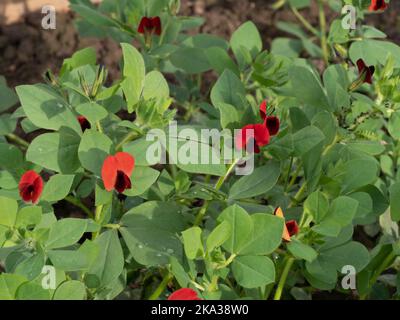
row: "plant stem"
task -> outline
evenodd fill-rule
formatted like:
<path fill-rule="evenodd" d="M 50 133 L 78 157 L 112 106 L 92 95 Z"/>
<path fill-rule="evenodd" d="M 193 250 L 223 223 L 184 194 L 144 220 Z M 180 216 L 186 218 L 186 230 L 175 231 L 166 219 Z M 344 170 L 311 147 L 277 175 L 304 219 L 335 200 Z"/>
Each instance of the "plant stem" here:
<path fill-rule="evenodd" d="M 307 30 L 308 30 L 312 33 L 316 35 L 320 34 L 319 33 L 318 30 L 313 27 L 301 14 L 295 7 L 291 6 L 290 7 L 290 8 L 294 14 Z"/>
<path fill-rule="evenodd" d="M 218 191 L 222 186 L 224 182 L 232 171 L 236 165 L 240 160 L 241 159 L 236 159 L 228 168 L 224 176 L 221 176 L 218 180 L 215 186 L 216 191 Z M 206 200 L 203 205 L 200 209 L 196 217 L 194 224 L 194 226 L 199 226 L 202 221 L 207 210 L 209 205 L 209 201 L 207 200 Z"/>
<path fill-rule="evenodd" d="M 212 278 L 210 285 L 208 287 L 208 291 L 211 292 L 216 291 L 218 287 L 218 281 L 219 277 L 218 275 L 214 275 Z"/>
<path fill-rule="evenodd" d="M 369 288 L 371 288 L 373 284 L 377 281 L 378 278 L 383 272 L 384 271 L 390 267 L 396 257 L 394 250 L 392 250 L 386 257 L 382 262 L 380 265 L 373 274 L 369 282 Z M 367 297 L 369 293 L 369 292 L 360 296 L 360 300 L 365 300 Z"/>
<path fill-rule="evenodd" d="M 95 216 L 94 218 L 95 222 L 99 222 L 101 217 L 101 214 L 103 209 L 103 205 L 100 205 L 96 207 Z M 93 232 L 92 235 L 92 240 L 96 239 L 99 233 L 100 232 Z"/>
<path fill-rule="evenodd" d="M 148 299 L 149 300 L 157 300 L 159 297 L 164 291 L 168 284 L 173 278 L 173 276 L 169 273 L 167 273 L 164 277 L 162 281 L 156 289 L 151 295 Z"/>
<path fill-rule="evenodd" d="M 6 137 L 9 141 L 19 145 L 22 147 L 27 148 L 29 147 L 29 143 L 23 139 L 12 133 L 8 134 L 7 133 Z"/>
<path fill-rule="evenodd" d="M 318 0 L 319 12 L 319 16 L 321 32 L 321 45 L 323 54 L 323 58 L 326 66 L 328 66 L 329 62 L 329 50 L 327 42 L 326 31 L 326 18 L 323 5 L 323 0 Z"/>
<path fill-rule="evenodd" d="M 103 129 L 101 125 L 100 121 L 97 121 L 96 124 L 97 130 L 101 133 L 103 133 Z"/>
<path fill-rule="evenodd" d="M 298 203 L 301 199 L 301 198 L 306 190 L 306 183 L 303 183 L 303 184 L 298 191 L 295 196 L 293 200 L 290 205 L 290 207 L 293 205 Z"/>
<path fill-rule="evenodd" d="M 90 218 L 94 219 L 94 216 L 91 210 L 87 207 L 78 199 L 70 195 L 68 195 L 65 199 L 66 201 L 83 210 Z"/>
<path fill-rule="evenodd" d="M 116 151 L 120 151 L 125 143 L 126 143 L 134 139 L 138 136 L 137 132 L 130 132 L 118 143 L 116 147 Z"/>
<path fill-rule="evenodd" d="M 293 164 L 294 159 L 295 158 L 291 157 L 289 166 L 286 177 L 285 182 L 284 190 L 286 193 L 287 189 L 289 180 L 291 171 Z"/>
<path fill-rule="evenodd" d="M 274 300 L 280 300 L 282 295 L 283 289 L 285 285 L 288 275 L 293 264 L 295 260 L 293 257 L 291 257 L 287 259 L 287 260 L 280 278 L 280 280 L 274 296 Z"/>

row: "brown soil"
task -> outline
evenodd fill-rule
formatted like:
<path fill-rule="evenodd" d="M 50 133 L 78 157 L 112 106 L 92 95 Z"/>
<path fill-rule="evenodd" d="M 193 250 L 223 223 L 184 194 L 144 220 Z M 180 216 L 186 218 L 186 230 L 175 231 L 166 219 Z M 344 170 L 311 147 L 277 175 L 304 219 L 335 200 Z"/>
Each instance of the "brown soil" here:
<path fill-rule="evenodd" d="M 30 83 L 42 82 L 42 74 L 49 68 L 57 72 L 64 58 L 71 56 L 77 49 L 89 46 L 97 48 L 99 61 L 109 68 L 111 80 L 118 76 L 118 63 L 121 54 L 118 44 L 110 40 L 88 39 L 79 39 L 73 25 L 73 14 L 69 12 L 57 12 L 57 30 L 43 30 L 40 26 L 42 15 L 38 10 L 24 15 L 21 21 L 13 24 L 0 26 L 0 75 L 4 75 L 11 86 Z M 267 49 L 274 37 L 286 35 L 275 27 L 277 21 L 297 21 L 291 12 L 281 10 L 275 12 L 269 7 L 275 1 L 269 0 L 182 0 L 182 14 L 201 16 L 207 21 L 200 31 L 215 34 L 228 38 L 239 25 L 248 20 L 252 20 L 258 27 L 262 35 Z M 399 20 L 397 16 L 400 11 L 400 3 L 392 1 L 390 8 L 383 14 L 370 16 L 368 20 L 376 26 L 385 30 L 393 41 L 400 43 Z M 307 14 L 310 23 L 317 24 L 317 11 L 314 6 Z M 2 12 L 0 9 L 0 22 L 7 19 L 1 17 Z"/>

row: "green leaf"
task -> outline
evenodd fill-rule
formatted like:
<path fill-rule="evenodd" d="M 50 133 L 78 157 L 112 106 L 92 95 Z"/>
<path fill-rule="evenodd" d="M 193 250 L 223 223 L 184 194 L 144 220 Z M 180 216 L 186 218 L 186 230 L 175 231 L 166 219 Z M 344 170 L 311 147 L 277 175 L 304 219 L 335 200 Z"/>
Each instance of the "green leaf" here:
<path fill-rule="evenodd" d="M 296 155 L 300 156 L 306 153 L 325 140 L 325 136 L 317 127 L 313 126 L 309 126 L 300 130 L 293 134 L 293 143 Z"/>
<path fill-rule="evenodd" d="M 70 280 L 70 281 L 63 282 L 60 286 L 58 286 L 53 296 L 53 300 L 84 300 L 86 296 L 86 288 L 84 284 L 82 282 L 74 280 Z"/>
<path fill-rule="evenodd" d="M 62 76 L 66 71 L 70 71 L 81 66 L 88 65 L 95 65 L 96 63 L 96 51 L 93 47 L 89 47 L 78 51 L 73 54 L 71 58 L 68 58 L 64 60 L 63 65 L 60 72 L 60 76 Z"/>
<path fill-rule="evenodd" d="M 143 91 L 142 95 L 145 100 L 155 99 L 159 102 L 169 98 L 169 87 L 167 82 L 162 74 L 158 71 L 151 71 L 146 75 L 144 83 Z"/>
<path fill-rule="evenodd" d="M 364 40 L 360 41 L 354 41 L 350 47 L 349 54 L 351 59 L 354 63 L 360 58 L 364 60 L 367 65 L 372 65 L 376 66 L 380 64 L 384 66 L 389 56 L 392 56 L 394 60 L 394 68 L 400 68 L 400 47 L 394 43 L 386 41 L 375 40 L 371 39 Z"/>
<path fill-rule="evenodd" d="M 235 258 L 232 264 L 232 270 L 234 277 L 239 284 L 245 288 L 254 288 L 263 287 L 275 281 L 275 270 L 274 263 L 268 257 L 262 256 L 240 256 Z"/>
<path fill-rule="evenodd" d="M 225 50 L 219 47 L 211 47 L 207 49 L 206 48 L 205 53 L 206 55 L 209 63 L 214 70 L 220 75 L 227 69 L 231 70 L 235 75 L 239 76 L 239 72 L 238 68 L 229 55 Z"/>
<path fill-rule="evenodd" d="M 244 176 L 234 183 L 230 190 L 229 195 L 229 199 L 240 199 L 249 198 L 266 193 L 268 191 L 274 187 L 280 175 L 280 166 L 278 162 L 274 161 L 270 161 L 267 165 L 257 168 L 253 172 L 253 173 L 247 176 Z"/>
<path fill-rule="evenodd" d="M 180 69 L 189 74 L 196 74 L 205 72 L 211 69 L 209 62 L 204 50 L 199 48 L 182 47 L 177 50 L 171 54 L 170 59 L 172 64 L 176 67 Z"/>
<path fill-rule="evenodd" d="M 314 192 L 309 195 L 304 203 L 304 211 L 308 214 L 312 216 L 315 223 L 319 223 L 325 217 L 329 210 L 329 203 L 327 199 L 323 193 L 319 191 L 315 191 L 317 192 Z"/>
<path fill-rule="evenodd" d="M 78 149 L 80 141 L 80 136 L 70 129 L 68 128 L 61 128 L 59 133 L 45 133 L 40 135 L 33 140 L 28 149 L 26 156 L 27 160 L 50 170 L 67 174 L 69 173 L 73 173 L 78 169 L 80 165 L 78 157 Z"/>
<path fill-rule="evenodd" d="M 18 274 L 23 276 L 29 280 L 32 280 L 39 276 L 45 263 L 45 257 L 43 253 L 44 252 L 38 252 L 25 260 L 21 262 L 19 262 L 14 271 L 14 273 Z"/>
<path fill-rule="evenodd" d="M 36 283 L 32 282 L 28 282 L 21 284 L 18 288 L 16 294 L 16 299 L 19 300 L 50 300 L 50 291 L 46 289 L 45 289 L 40 285 Z"/>
<path fill-rule="evenodd" d="M 101 285 L 102 286 L 106 286 L 119 277 L 123 270 L 124 264 L 124 257 L 122 249 L 117 230 L 108 230 L 100 235 L 94 242 L 98 245 L 99 249 L 99 253 L 91 268 L 88 272 L 91 276 L 95 276 Z"/>
<path fill-rule="evenodd" d="M 17 201 L 12 199 L 1 196 L 0 197 L 0 225 L 3 225 L 9 227 L 13 227 L 16 221 L 17 213 L 18 209 L 18 205 Z"/>
<path fill-rule="evenodd" d="M 239 127 L 240 119 L 239 113 L 235 107 L 229 104 L 223 103 L 218 103 L 215 107 L 219 109 L 220 115 L 220 119 L 221 127 L 224 128 L 234 129 Z"/>
<path fill-rule="evenodd" d="M 213 250 L 214 249 L 221 246 L 221 245 L 227 241 L 231 234 L 231 226 L 229 222 L 225 220 L 226 221 L 223 221 L 214 228 L 207 238 L 206 245 L 207 250 L 210 254 Z"/>
<path fill-rule="evenodd" d="M 251 215 L 253 230 L 250 238 L 247 243 L 239 252 L 242 255 L 266 255 L 271 253 L 277 249 L 281 243 L 282 236 L 284 224 L 284 220 L 278 217 L 269 214 L 259 213 Z"/>
<path fill-rule="evenodd" d="M 78 156 L 81 163 L 84 168 L 100 176 L 102 166 L 105 159 L 111 152 L 112 142 L 107 136 L 95 130 L 85 130 L 78 151 Z"/>
<path fill-rule="evenodd" d="M 399 221 L 400 219 L 400 182 L 397 182 L 392 185 L 391 185 L 389 189 L 390 195 L 390 211 L 391 217 L 393 221 Z"/>
<path fill-rule="evenodd" d="M 183 251 L 181 242 L 177 235 L 185 229 L 185 225 L 180 208 L 176 204 L 150 201 L 142 204 L 128 211 L 122 218 L 120 231 L 130 252 L 136 261 L 147 266 L 166 265 L 169 261 L 169 257 L 174 256 L 181 260 Z"/>
<path fill-rule="evenodd" d="M 25 228 L 29 226 L 34 226 L 40 223 L 40 222 L 42 218 L 42 208 L 38 206 L 26 206 L 19 210 L 18 214 L 17 214 L 15 226 L 18 228 L 21 227 Z"/>
<path fill-rule="evenodd" d="M 366 185 L 371 184 L 377 179 L 378 173 L 378 166 L 375 161 L 367 159 L 357 159 L 346 162 L 343 166 L 343 168 L 341 171 L 341 177 L 340 175 L 342 193 L 346 194 L 357 189 Z"/>
<path fill-rule="evenodd" d="M 248 61 L 247 56 L 248 54 L 253 59 L 261 52 L 262 48 L 262 42 L 261 37 L 256 27 L 253 22 L 249 21 L 240 26 L 233 34 L 231 38 L 230 43 L 232 50 L 242 70 L 247 64 L 251 63 L 251 61 Z"/>
<path fill-rule="evenodd" d="M 59 220 L 51 226 L 48 239 L 45 244 L 47 249 L 50 249 L 66 247 L 74 244 L 81 238 L 83 234 L 86 230 L 87 224 L 87 220 L 83 219 L 71 218 L 64 218 L 66 219 Z"/>
<path fill-rule="evenodd" d="M 75 175 L 68 175 L 56 174 L 58 175 L 51 176 L 49 180 L 45 185 L 41 198 L 42 200 L 50 202 L 55 202 L 63 199 L 69 194 Z"/>
<path fill-rule="evenodd" d="M 213 105 L 215 106 L 219 103 L 225 103 L 229 104 L 238 108 L 243 108 L 244 99 L 246 92 L 244 87 L 242 83 L 238 77 L 231 71 L 227 68 L 222 74 L 217 81 L 213 87 L 211 93 L 211 100 Z"/>
<path fill-rule="evenodd" d="M 0 300 L 15 300 L 15 295 L 18 288 L 21 284 L 27 281 L 27 279 L 21 275 L 13 274 L 2 273 L 0 276 Z"/>
<path fill-rule="evenodd" d="M 21 102 L 21 104 L 26 115 L 33 124 L 38 127 L 41 128 L 53 130 L 59 130 L 61 126 L 66 126 L 74 130 L 75 132 L 80 133 L 81 131 L 80 125 L 66 101 L 53 90 L 47 86 L 40 84 L 36 85 L 25 85 L 17 87 L 16 90 Z"/>
<path fill-rule="evenodd" d="M 147 152 L 152 145 L 158 143 L 158 141 L 147 141 L 145 137 L 138 139 L 123 145 L 123 152 L 127 152 L 133 156 L 135 160 L 135 165 L 140 166 L 151 166 L 156 164 L 160 161 L 161 157 L 161 151 L 153 156 L 153 153 L 151 159 L 147 156 Z"/>
<path fill-rule="evenodd" d="M 0 136 L 9 134 L 15 131 L 17 123 L 17 119 L 12 118 L 10 114 L 4 114 L 0 116 Z"/>
<path fill-rule="evenodd" d="M 14 146 L 6 143 L 0 143 L 0 167 L 2 167 L 6 169 L 12 169 L 19 168 L 23 163 L 23 155 L 21 151 L 21 150 Z"/>
<path fill-rule="evenodd" d="M 141 195 L 147 191 L 157 180 L 160 174 L 160 172 L 156 170 L 149 167 L 141 167 L 137 166 L 134 170 L 131 176 L 132 188 L 125 191 L 124 194 L 128 196 L 134 196 Z"/>
<path fill-rule="evenodd" d="M 139 101 L 142 91 L 144 85 L 145 77 L 145 66 L 144 61 L 142 56 L 136 48 L 131 45 L 127 43 L 122 43 L 121 45 L 123 53 L 124 64 L 123 71 L 123 75 L 124 79 L 121 85 L 127 100 L 128 106 L 128 111 L 131 112 L 135 109 L 134 108 Z"/>
<path fill-rule="evenodd" d="M 301 242 L 293 238 L 291 242 L 287 244 L 287 247 L 289 251 L 292 255 L 298 259 L 307 260 L 305 261 L 311 262 L 316 258 L 318 254 L 312 247 Z"/>
<path fill-rule="evenodd" d="M 242 249 L 246 247 L 248 243 L 252 238 L 253 230 L 253 221 L 246 211 L 237 205 L 232 205 L 223 211 L 218 218 L 218 221 L 221 222 L 225 221 L 229 223 L 231 229 L 231 233 L 227 241 L 223 244 L 223 248 L 230 252 L 235 254 L 239 253 Z"/>
<path fill-rule="evenodd" d="M 204 253 L 204 250 L 201 237 L 202 231 L 199 227 L 195 226 L 184 231 L 182 233 L 183 240 L 185 253 L 188 259 L 193 260 L 197 258 L 198 257 L 202 257 Z"/>
<path fill-rule="evenodd" d="M 18 98 L 12 89 L 11 89 L 7 86 L 6 79 L 2 76 L 0 76 L 0 112 L 2 112 L 8 109 L 14 105 L 18 102 Z"/>
<path fill-rule="evenodd" d="M 323 108 L 327 110 L 331 110 L 326 94 L 323 88 L 319 78 L 312 72 L 311 68 L 302 66 L 292 66 L 289 70 L 289 76 L 291 81 L 292 87 L 292 91 L 295 97 L 302 103 L 307 104 L 316 108 Z"/>
<path fill-rule="evenodd" d="M 95 125 L 96 122 L 104 119 L 108 116 L 108 112 L 105 108 L 98 104 L 93 102 L 87 102 L 89 103 L 84 103 L 79 105 L 76 107 L 76 111 L 87 119 L 91 124 L 91 125 Z"/>

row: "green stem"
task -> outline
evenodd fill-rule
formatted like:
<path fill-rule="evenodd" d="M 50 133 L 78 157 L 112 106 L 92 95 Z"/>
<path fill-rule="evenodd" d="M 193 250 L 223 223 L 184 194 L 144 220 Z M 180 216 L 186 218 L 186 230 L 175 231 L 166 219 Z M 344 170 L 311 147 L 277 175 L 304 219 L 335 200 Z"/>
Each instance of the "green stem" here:
<path fill-rule="evenodd" d="M 316 35 L 320 34 L 319 33 L 318 30 L 313 27 L 302 15 L 295 7 L 291 6 L 290 7 L 291 9 L 294 14 L 297 18 L 304 26 L 304 27 L 312 33 Z"/>
<path fill-rule="evenodd" d="M 325 65 L 328 66 L 329 62 L 329 51 L 326 34 L 326 27 L 327 29 L 326 22 L 326 18 L 323 5 L 323 0 L 318 0 L 319 12 L 319 16 L 321 32 L 321 44 Z"/>
<path fill-rule="evenodd" d="M 293 201 L 291 202 L 290 207 L 295 204 L 299 203 L 303 195 L 306 190 L 306 183 L 303 183 L 303 184 L 298 191 L 295 196 Z"/>
<path fill-rule="evenodd" d="M 173 276 L 169 273 L 167 273 L 166 277 L 165 275 L 162 281 L 156 289 L 150 296 L 148 299 L 149 300 L 157 300 L 162 293 L 163 293 L 166 288 L 168 284 L 173 278 Z"/>
<path fill-rule="evenodd" d="M 208 286 L 208 290 L 209 292 L 213 292 L 217 290 L 218 288 L 218 283 L 219 277 L 218 275 L 214 275 L 212 278 L 210 285 Z"/>
<path fill-rule="evenodd" d="M 288 185 L 291 171 L 293 165 L 294 157 L 291 157 L 289 166 L 285 180 L 284 192 L 285 191 L 286 193 Z"/>
<path fill-rule="evenodd" d="M 70 195 L 68 195 L 65 199 L 66 201 L 83 210 L 87 215 L 89 217 L 93 219 L 94 219 L 94 216 L 91 210 L 87 207 L 78 199 Z"/>
<path fill-rule="evenodd" d="M 293 257 L 289 257 L 291 258 L 288 258 L 285 265 L 279 281 L 278 286 L 275 292 L 274 299 L 275 300 L 280 300 L 282 295 L 283 289 L 285 285 L 288 275 L 293 264 L 295 260 Z"/>
<path fill-rule="evenodd" d="M 96 123 L 96 127 L 99 132 L 102 133 L 103 133 L 103 129 L 101 125 L 100 121 L 97 121 Z"/>
<path fill-rule="evenodd" d="M 100 205 L 96 207 L 95 216 L 94 218 L 95 222 L 99 222 L 100 220 L 103 208 L 103 205 Z M 99 233 L 100 232 L 93 232 L 92 235 L 92 240 L 96 239 Z"/>
<path fill-rule="evenodd" d="M 369 282 L 369 288 L 371 288 L 375 283 L 380 275 L 387 269 L 391 266 L 396 256 L 395 252 L 392 250 L 386 257 L 382 262 L 380 265 L 373 274 Z M 360 300 L 365 300 L 367 297 L 369 293 L 368 291 L 367 293 L 360 296 Z"/>
<path fill-rule="evenodd" d="M 130 132 L 118 143 L 116 147 L 116 151 L 120 151 L 125 143 L 129 142 L 130 141 L 135 139 L 138 135 L 138 133 L 136 132 Z"/>
<path fill-rule="evenodd" d="M 22 147 L 27 148 L 29 147 L 29 143 L 23 139 L 12 133 L 8 134 L 7 133 L 6 137 L 9 141 L 19 145 Z"/>
<path fill-rule="evenodd" d="M 228 168 L 224 176 L 221 176 L 218 180 L 215 186 L 216 191 L 218 191 L 222 186 L 224 182 L 232 171 L 236 165 L 240 160 L 241 159 L 236 159 Z M 196 217 L 194 224 L 194 226 L 199 226 L 202 221 L 204 217 L 209 205 L 209 201 L 206 200 L 203 205 L 200 209 Z"/>

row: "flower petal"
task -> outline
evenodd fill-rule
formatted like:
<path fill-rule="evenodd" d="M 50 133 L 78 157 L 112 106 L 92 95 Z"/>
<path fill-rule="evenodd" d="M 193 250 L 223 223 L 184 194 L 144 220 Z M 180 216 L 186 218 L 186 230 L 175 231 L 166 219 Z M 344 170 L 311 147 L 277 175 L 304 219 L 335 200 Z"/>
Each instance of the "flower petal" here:
<path fill-rule="evenodd" d="M 270 135 L 273 136 L 277 134 L 279 132 L 280 124 L 279 118 L 275 116 L 268 116 L 265 121 L 267 129 L 268 129 Z"/>
<path fill-rule="evenodd" d="M 130 153 L 123 152 L 119 152 L 114 155 L 117 162 L 117 170 L 119 170 L 126 174 L 129 178 L 130 177 L 134 168 L 135 162 L 134 157 L 129 154 Z"/>
<path fill-rule="evenodd" d="M 203 300 L 198 297 L 197 292 L 192 289 L 188 288 L 182 288 L 172 293 L 168 298 L 168 300 Z"/>
<path fill-rule="evenodd" d="M 267 116 L 267 101 L 265 100 L 260 104 L 260 110 L 259 108 L 260 117 L 263 119 L 261 120 L 265 120 Z"/>
<path fill-rule="evenodd" d="M 108 191 L 112 191 L 114 188 L 116 182 L 117 176 L 117 172 L 118 162 L 115 156 L 108 156 L 104 161 L 102 169 L 101 174 L 105 189 Z"/>

